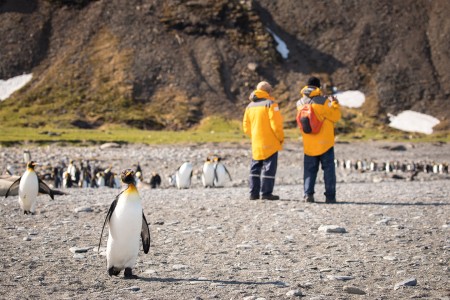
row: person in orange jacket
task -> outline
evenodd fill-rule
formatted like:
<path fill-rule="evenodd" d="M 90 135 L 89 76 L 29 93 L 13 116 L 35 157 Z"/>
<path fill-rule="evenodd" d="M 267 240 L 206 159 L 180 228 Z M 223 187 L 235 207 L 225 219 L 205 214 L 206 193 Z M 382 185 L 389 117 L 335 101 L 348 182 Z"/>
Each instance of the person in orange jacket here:
<path fill-rule="evenodd" d="M 315 134 L 307 133 L 302 132 L 304 151 L 304 200 L 307 202 L 314 202 L 315 184 L 320 163 L 324 173 L 325 191 L 326 203 L 336 203 L 336 177 L 334 159 L 334 142 L 335 138 L 334 133 L 334 124 L 341 119 L 340 105 L 335 97 L 326 97 L 322 95 L 320 79 L 311 76 L 308 81 L 306 86 L 302 88 L 301 93 L 302 97 L 297 103 L 297 109 L 300 110 L 303 105 L 311 103 L 314 111 L 319 120 L 323 122 L 320 132 Z"/>
<path fill-rule="evenodd" d="M 282 150 L 282 145 L 284 140 L 283 119 L 279 107 L 274 98 L 270 95 L 273 89 L 271 85 L 266 81 L 262 81 L 257 85 L 257 89 L 250 94 L 249 100 L 251 101 L 246 108 L 243 120 L 243 131 L 251 138 L 252 144 L 252 157 L 249 180 L 250 190 L 250 200 L 255 200 L 259 199 L 261 193 L 261 199 L 270 200 L 278 200 L 279 196 L 273 194 L 277 167 L 278 151 Z"/>

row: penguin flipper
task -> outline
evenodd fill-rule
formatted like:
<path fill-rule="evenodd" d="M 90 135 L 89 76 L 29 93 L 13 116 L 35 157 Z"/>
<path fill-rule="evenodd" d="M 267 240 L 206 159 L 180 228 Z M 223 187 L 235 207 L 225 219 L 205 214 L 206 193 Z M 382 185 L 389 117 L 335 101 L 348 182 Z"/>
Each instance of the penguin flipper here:
<path fill-rule="evenodd" d="M 120 193 L 113 202 L 112 202 L 108 212 L 105 219 L 102 229 L 101 233 L 100 238 L 98 249 L 98 252 L 101 245 L 102 236 L 103 234 L 104 228 L 107 222 L 109 223 L 109 222 L 117 204 Z"/>
<path fill-rule="evenodd" d="M 230 181 L 232 181 L 231 175 L 230 174 L 228 170 L 225 166 L 224 164 L 223 166 L 224 168 L 229 177 Z"/>
<path fill-rule="evenodd" d="M 69 194 L 58 190 L 54 190 L 52 189 L 53 194 L 56 195 L 66 195 Z"/>
<path fill-rule="evenodd" d="M 48 185 L 39 178 L 38 179 L 39 189 L 39 193 L 47 194 L 52 198 L 50 199 L 54 200 L 54 194 L 52 190 Z"/>
<path fill-rule="evenodd" d="M 146 219 L 144 213 L 142 213 L 142 219 L 141 236 L 143 247 L 144 252 L 146 255 L 149 251 L 150 247 L 150 233 L 148 224 Z"/>
<path fill-rule="evenodd" d="M 213 183 L 212 185 L 214 186 L 216 181 L 217 183 L 218 181 L 217 166 L 217 164 L 215 164 L 214 167 L 214 176 Z"/>
<path fill-rule="evenodd" d="M 14 181 L 8 189 L 5 195 L 5 198 L 7 198 L 9 194 L 10 191 L 19 186 L 20 182 L 22 176 L 20 177 L 15 181 Z"/>

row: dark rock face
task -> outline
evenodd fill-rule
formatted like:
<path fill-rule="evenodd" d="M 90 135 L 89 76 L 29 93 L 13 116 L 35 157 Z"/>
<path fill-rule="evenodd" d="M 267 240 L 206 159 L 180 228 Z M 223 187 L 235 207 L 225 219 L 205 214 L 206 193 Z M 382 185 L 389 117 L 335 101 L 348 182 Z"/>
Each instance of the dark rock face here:
<path fill-rule="evenodd" d="M 28 86 L 0 104 L 7 111 L 21 115 L 21 105 L 33 105 L 50 117 L 36 123 L 58 122 L 59 116 L 67 112 L 77 116 L 73 119 L 100 120 L 106 123 L 122 123 L 149 129 L 169 128 L 174 129 L 187 128 L 197 123 L 205 116 L 217 114 L 240 119 L 247 102 L 247 96 L 260 80 L 269 80 L 273 85 L 287 122 L 293 123 L 299 90 L 311 74 L 318 75 L 328 87 L 335 86 L 340 90 L 359 89 L 367 95 L 367 101 L 361 109 L 366 115 L 384 119 L 387 113 L 396 113 L 408 109 L 431 114 L 442 120 L 445 128 L 450 114 L 448 99 L 450 92 L 450 51 L 448 45 L 450 38 L 450 1 L 436 1 L 332 1 L 259 0 L 255 1 L 159 0 L 101 1 L 46 1 L 0 0 L 0 78 L 5 79 L 29 72 L 33 73 L 33 80 Z M 283 59 L 276 49 L 277 44 L 269 30 L 282 39 L 289 49 L 288 59 Z M 13 123 L 6 114 L 0 114 L 0 121 Z"/>

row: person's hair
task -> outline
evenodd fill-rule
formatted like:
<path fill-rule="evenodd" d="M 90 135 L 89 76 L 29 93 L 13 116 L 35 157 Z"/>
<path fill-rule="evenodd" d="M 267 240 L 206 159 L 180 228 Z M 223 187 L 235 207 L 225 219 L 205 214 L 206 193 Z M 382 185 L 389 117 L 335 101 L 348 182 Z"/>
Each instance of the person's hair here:
<path fill-rule="evenodd" d="M 319 78 L 313 76 L 309 78 L 307 84 L 309 86 L 313 86 L 319 88 L 321 87 L 321 83 Z"/>
<path fill-rule="evenodd" d="M 269 94 L 271 93 L 273 89 L 271 85 L 267 82 L 265 81 L 261 81 L 263 82 L 258 83 L 257 88 L 259 90 L 263 90 L 269 93 Z"/>

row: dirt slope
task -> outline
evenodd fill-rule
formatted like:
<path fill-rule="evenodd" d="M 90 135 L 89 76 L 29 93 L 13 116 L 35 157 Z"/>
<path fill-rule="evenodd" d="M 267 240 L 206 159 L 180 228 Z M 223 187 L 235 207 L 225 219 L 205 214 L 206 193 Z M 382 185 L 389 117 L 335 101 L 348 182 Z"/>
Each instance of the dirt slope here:
<path fill-rule="evenodd" d="M 50 123 L 62 126 L 96 127 L 106 123 L 123 123 L 142 128 L 154 129 L 191 127 L 205 116 L 219 114 L 240 119 L 247 102 L 247 96 L 259 80 L 266 79 L 276 86 L 276 93 L 288 122 L 293 120 L 294 105 L 300 87 L 311 74 L 319 75 L 328 86 L 335 85 L 339 89 L 361 89 L 368 98 L 362 110 L 365 115 L 386 122 L 386 115 L 408 109 L 431 114 L 442 120 L 441 128 L 446 128 L 450 116 L 447 99 L 450 93 L 449 66 L 449 41 L 450 21 L 445 17 L 450 11 L 450 3 L 444 0 L 432 1 L 296 1 L 292 0 L 214 1 L 149 0 L 145 1 L 48 1 L 0 0 L 0 78 L 5 79 L 31 71 L 34 76 L 31 84 L 1 103 L 0 121 L 5 124 L 40 126 Z M 277 44 L 267 28 L 288 44 L 289 56 L 284 60 L 275 48 Z"/>

